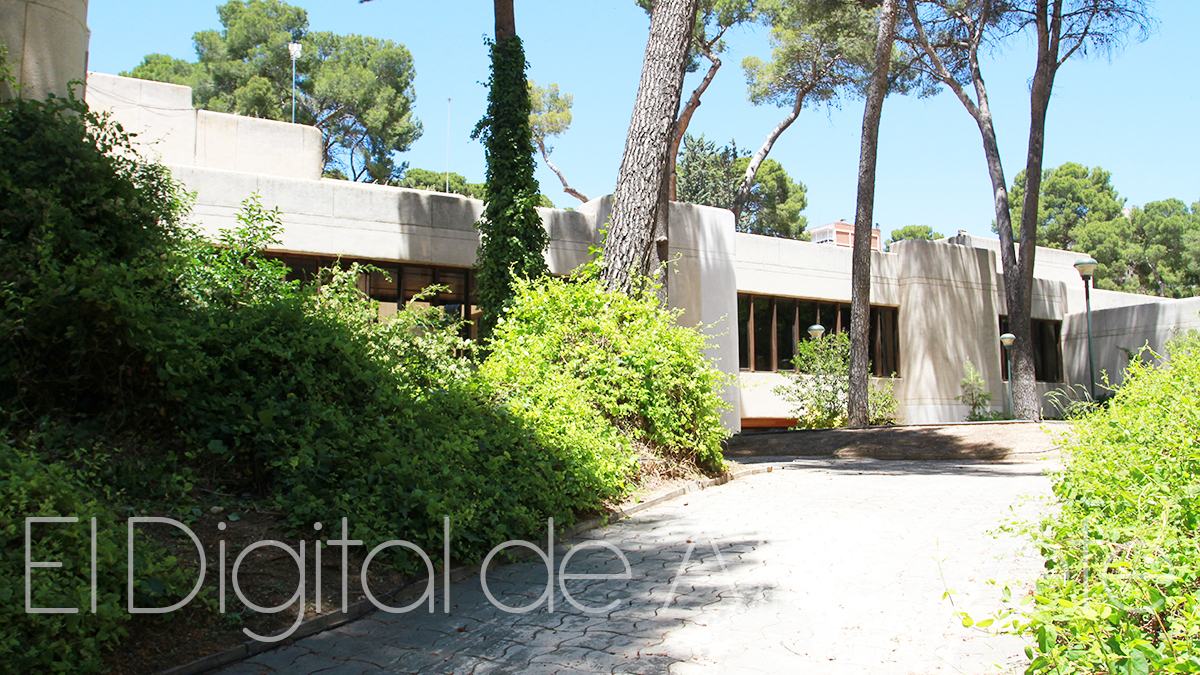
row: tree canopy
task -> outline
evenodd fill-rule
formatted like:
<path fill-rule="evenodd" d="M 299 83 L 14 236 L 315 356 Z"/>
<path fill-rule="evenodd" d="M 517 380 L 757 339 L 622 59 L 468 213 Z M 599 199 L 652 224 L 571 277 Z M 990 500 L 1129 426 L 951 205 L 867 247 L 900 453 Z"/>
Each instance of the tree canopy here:
<path fill-rule="evenodd" d="M 687 134 L 684 138 L 678 161 L 678 197 L 680 201 L 724 208 L 732 208 L 743 173 L 750 158 L 733 141 L 722 147 L 702 136 L 697 137 Z M 737 222 L 738 231 L 796 239 L 807 239 L 807 219 L 801 214 L 807 205 L 806 186 L 793 180 L 778 161 L 767 159 L 759 168 L 748 199 Z"/>
<path fill-rule="evenodd" d="M 217 8 L 222 29 L 199 31 L 192 36 L 198 61 L 192 62 L 160 54 L 149 54 L 127 76 L 191 86 L 196 107 L 282 121 L 291 119 L 292 76 L 288 42 L 300 42 L 303 51 L 296 64 L 296 122 L 319 127 L 323 136 L 326 175 L 380 183 L 396 180 L 405 170 L 395 154 L 408 150 L 423 130 L 415 115 L 414 64 L 408 48 L 391 40 L 349 34 L 309 31 L 307 11 L 278 0 L 229 0 Z"/>
<path fill-rule="evenodd" d="M 486 194 L 486 186 L 482 183 L 471 183 L 461 174 L 454 172 L 441 172 L 420 168 L 413 167 L 406 170 L 402 178 L 394 183 L 400 187 L 456 194 L 483 200 Z"/>
<path fill-rule="evenodd" d="M 901 226 L 901 228 L 893 229 L 887 242 L 889 245 L 904 240 L 936 240 L 944 238 L 944 235 L 934 230 L 930 225 L 914 225 Z"/>
<path fill-rule="evenodd" d="M 1054 248 L 1075 249 L 1077 230 L 1084 224 L 1121 218 L 1125 200 L 1119 196 L 1111 181 L 1111 173 L 1100 167 L 1089 168 L 1073 162 L 1069 162 L 1043 172 L 1038 217 L 1038 244 Z M 1009 192 L 1011 204 L 1018 206 L 1012 209 L 1013 230 L 1018 233 L 1022 223 L 1019 205 L 1023 202 L 1026 182 L 1024 171 L 1018 173 Z"/>

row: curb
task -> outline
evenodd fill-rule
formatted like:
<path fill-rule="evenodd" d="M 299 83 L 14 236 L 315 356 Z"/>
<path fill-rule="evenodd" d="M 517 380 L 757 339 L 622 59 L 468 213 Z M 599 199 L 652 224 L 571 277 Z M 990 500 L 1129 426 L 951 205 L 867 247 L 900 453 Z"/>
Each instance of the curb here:
<path fill-rule="evenodd" d="M 198 658 L 190 662 L 159 671 L 160 675 L 195 675 L 236 663 L 257 655 L 354 621 L 376 610 L 376 606 L 365 598 L 349 606 L 344 613 L 331 612 L 302 622 L 287 640 L 271 643 L 249 640 L 229 649 Z M 713 478 L 689 481 L 682 486 L 653 494 L 642 500 L 617 506 L 604 515 L 586 519 L 564 530 L 559 536 L 561 540 L 574 538 L 585 532 L 623 520 L 652 507 L 688 494 L 724 484 L 742 477 L 774 471 L 774 465 L 759 465 L 731 471 Z M 404 584 L 377 599 L 381 602 L 394 600 L 425 587 L 426 579 L 422 578 Z M 451 568 L 449 575 L 452 583 L 477 575 L 482 567 L 479 563 Z M 519 559 L 534 555 L 529 554 L 514 556 Z"/>

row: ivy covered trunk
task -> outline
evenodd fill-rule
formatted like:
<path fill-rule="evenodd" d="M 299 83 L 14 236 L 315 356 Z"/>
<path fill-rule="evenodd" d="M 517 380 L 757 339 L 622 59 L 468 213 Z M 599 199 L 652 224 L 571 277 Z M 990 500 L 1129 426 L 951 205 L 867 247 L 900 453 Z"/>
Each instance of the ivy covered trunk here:
<path fill-rule="evenodd" d="M 495 20 L 496 40 L 491 46 L 492 69 L 487 113 L 475 133 L 485 142 L 487 199 L 483 217 L 477 226 L 482 236 L 477 265 L 477 294 L 482 313 L 479 329 L 480 336 L 488 336 L 512 296 L 513 277 L 534 278 L 547 273 L 544 255 L 548 244 L 548 235 L 536 210 L 540 193 L 535 176 L 534 146 L 529 121 L 531 106 L 525 72 L 526 63 L 522 42 L 516 34 L 512 0 L 495 0 Z"/>
<path fill-rule="evenodd" d="M 650 31 L 639 85 L 615 190 L 612 216 L 604 249 L 602 277 L 608 289 L 624 292 L 633 290 L 639 278 L 647 273 L 657 250 L 666 246 L 655 246 L 655 229 L 666 230 L 659 225 L 660 216 L 665 219 L 666 193 L 664 189 L 670 150 L 697 4 L 696 0 L 656 0 L 652 9 Z"/>
<path fill-rule="evenodd" d="M 874 67 L 867 94 L 862 127 L 856 210 L 852 258 L 852 287 L 848 408 L 848 424 L 852 427 L 864 427 L 869 425 L 869 323 L 871 251 L 879 129 L 883 104 L 887 93 L 889 72 L 899 0 L 885 0 L 880 12 L 878 35 L 874 55 Z"/>

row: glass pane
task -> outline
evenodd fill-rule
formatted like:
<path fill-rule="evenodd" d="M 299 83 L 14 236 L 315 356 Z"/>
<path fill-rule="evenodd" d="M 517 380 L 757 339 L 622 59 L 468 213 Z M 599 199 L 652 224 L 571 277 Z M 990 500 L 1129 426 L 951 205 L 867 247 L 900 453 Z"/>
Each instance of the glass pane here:
<path fill-rule="evenodd" d="M 437 271 L 437 284 L 450 287 L 448 291 L 443 291 L 438 294 L 438 298 L 443 301 L 457 301 L 461 302 L 464 298 L 466 281 L 466 275 L 464 270 L 452 270 L 442 269 Z"/>
<path fill-rule="evenodd" d="M 394 266 L 375 265 L 383 271 L 372 271 L 370 278 L 370 294 L 373 299 L 393 302 L 397 299 L 399 270 Z"/>
<path fill-rule="evenodd" d="M 756 297 L 753 301 L 754 323 L 754 369 L 758 371 L 773 371 L 772 352 L 772 299 L 764 297 Z"/>
<path fill-rule="evenodd" d="M 776 304 L 776 337 L 778 348 L 778 370 L 789 370 L 793 368 L 792 358 L 794 353 L 794 337 L 796 301 L 791 299 L 777 299 Z"/>
<path fill-rule="evenodd" d="M 808 332 L 808 328 L 813 325 L 820 323 L 819 303 L 808 301 L 802 301 L 798 303 L 800 339 L 804 340 L 811 339 Z"/>
<path fill-rule="evenodd" d="M 749 351 L 750 347 L 749 342 L 749 330 L 750 302 L 747 296 L 740 294 L 737 297 L 737 313 L 739 364 L 739 368 L 744 369 L 749 369 Z"/>
<path fill-rule="evenodd" d="M 405 266 L 403 269 L 403 298 L 406 302 L 414 295 L 421 292 L 425 288 L 433 284 L 433 278 L 432 269 L 428 267 L 414 266 Z"/>

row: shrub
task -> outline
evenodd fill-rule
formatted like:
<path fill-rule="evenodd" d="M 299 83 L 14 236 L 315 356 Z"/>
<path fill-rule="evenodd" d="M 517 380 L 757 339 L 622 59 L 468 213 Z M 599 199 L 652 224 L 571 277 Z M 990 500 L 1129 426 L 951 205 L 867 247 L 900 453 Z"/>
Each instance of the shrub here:
<path fill-rule="evenodd" d="M 793 358 L 795 369 L 787 374 L 787 382 L 777 387 L 776 392 L 793 406 L 793 413 L 797 419 L 797 428 L 808 429 L 836 428 L 846 426 L 848 418 L 848 401 L 850 346 L 848 333 L 838 333 L 798 343 Z M 898 405 L 894 393 L 894 382 L 889 378 L 885 380 L 872 380 L 868 390 L 868 412 L 870 425 L 890 425 L 896 422 Z"/>
<path fill-rule="evenodd" d="M 1060 506 L 1042 525 L 1039 540 L 1047 571 L 1038 582 L 1027 620 L 1019 625 L 1034 642 L 1029 648 L 1031 672 L 1195 672 L 1200 666 L 1200 582 L 1200 452 L 1200 334 L 1192 332 L 1168 345 L 1169 361 L 1156 365 L 1132 359 L 1123 383 L 1107 406 L 1075 420 L 1065 447 L 1065 468 L 1054 477 L 1053 489 Z"/>
<path fill-rule="evenodd" d="M 125 606 L 126 567 L 123 529 L 113 510 L 91 495 L 96 492 L 81 472 L 61 462 L 50 462 L 4 438 L 0 438 L 0 657 L 11 672 L 101 670 L 103 654 L 123 639 L 129 619 Z M 136 593 L 140 606 L 160 606 L 169 602 L 162 597 L 181 598 L 189 587 L 172 558 L 140 541 Z M 30 552 L 33 560 L 62 562 L 58 569 L 37 569 L 30 573 L 33 607 L 78 607 L 79 614 L 25 613 L 25 518 L 34 516 L 78 517 L 78 523 L 31 524 Z M 96 613 L 91 613 L 91 545 L 90 518 L 97 518 L 95 566 L 97 586 Z"/>
<path fill-rule="evenodd" d="M 637 453 L 647 450 L 714 471 L 721 469 L 721 391 L 728 383 L 704 356 L 705 338 L 648 295 L 607 294 L 595 279 L 595 267 L 574 279 L 523 282 L 485 362 L 479 368 L 457 322 L 419 298 L 386 320 L 355 284 L 362 267 L 323 269 L 316 284 L 289 281 L 286 268 L 262 253 L 280 232 L 280 216 L 253 195 L 244 203 L 236 225 L 209 243 L 180 224 L 188 199 L 163 168 L 141 163 L 121 129 L 72 100 L 0 102 L 0 408 L 11 442 L 0 442 L 0 527 L 3 561 L 0 660 L 21 669 L 96 670 L 102 653 L 120 641 L 125 619 L 111 611 L 107 595 L 96 617 L 10 617 L 23 559 L 23 517 L 38 514 L 98 515 L 106 528 L 119 512 L 187 513 L 197 498 L 193 489 L 229 495 L 283 514 L 294 531 L 310 536 L 312 522 L 348 518 L 352 537 L 372 545 L 401 536 L 426 550 L 440 550 L 444 516 L 452 519 L 452 560 L 476 561 L 500 541 L 538 536 L 551 516 L 561 525 L 628 493 L 637 478 Z M 145 594 L 171 592 L 173 560 L 148 548 Z M 79 596 L 79 569 L 54 571 L 44 600 Z M 38 540 L 45 558 L 71 555 L 79 539 Z M 107 543 L 98 551 L 102 570 L 125 572 Z M 419 569 L 418 559 L 391 561 L 402 572 Z"/>
<path fill-rule="evenodd" d="M 961 393 L 958 398 L 969 410 L 966 421 L 983 421 L 990 413 L 991 394 L 987 384 L 982 375 L 970 360 L 965 365 L 965 373 L 960 383 Z"/>
<path fill-rule="evenodd" d="M 74 99 L 51 98 L 47 101 L 11 100 L 0 104 L 0 230 L 0 403 L 9 411 L 63 410 L 98 413 L 127 405 L 154 385 L 154 365 L 146 357 L 166 339 L 162 322 L 164 312 L 176 299 L 173 268 L 187 197 L 163 167 L 137 161 L 121 128 Z"/>
<path fill-rule="evenodd" d="M 506 394 L 510 404 L 524 410 L 542 409 L 543 414 L 561 404 L 571 409 L 592 410 L 579 418 L 591 427 L 603 423 L 613 428 L 598 440 L 605 444 L 618 431 L 670 458 L 691 462 L 711 472 L 722 469 L 721 443 L 728 433 L 720 422 L 725 405 L 720 394 L 730 383 L 704 354 L 708 339 L 698 330 L 678 325 L 679 311 L 664 309 L 652 289 L 632 295 L 607 291 L 597 278 L 595 261 L 569 279 L 548 279 L 516 282 L 513 303 L 498 325 L 481 375 Z"/>

